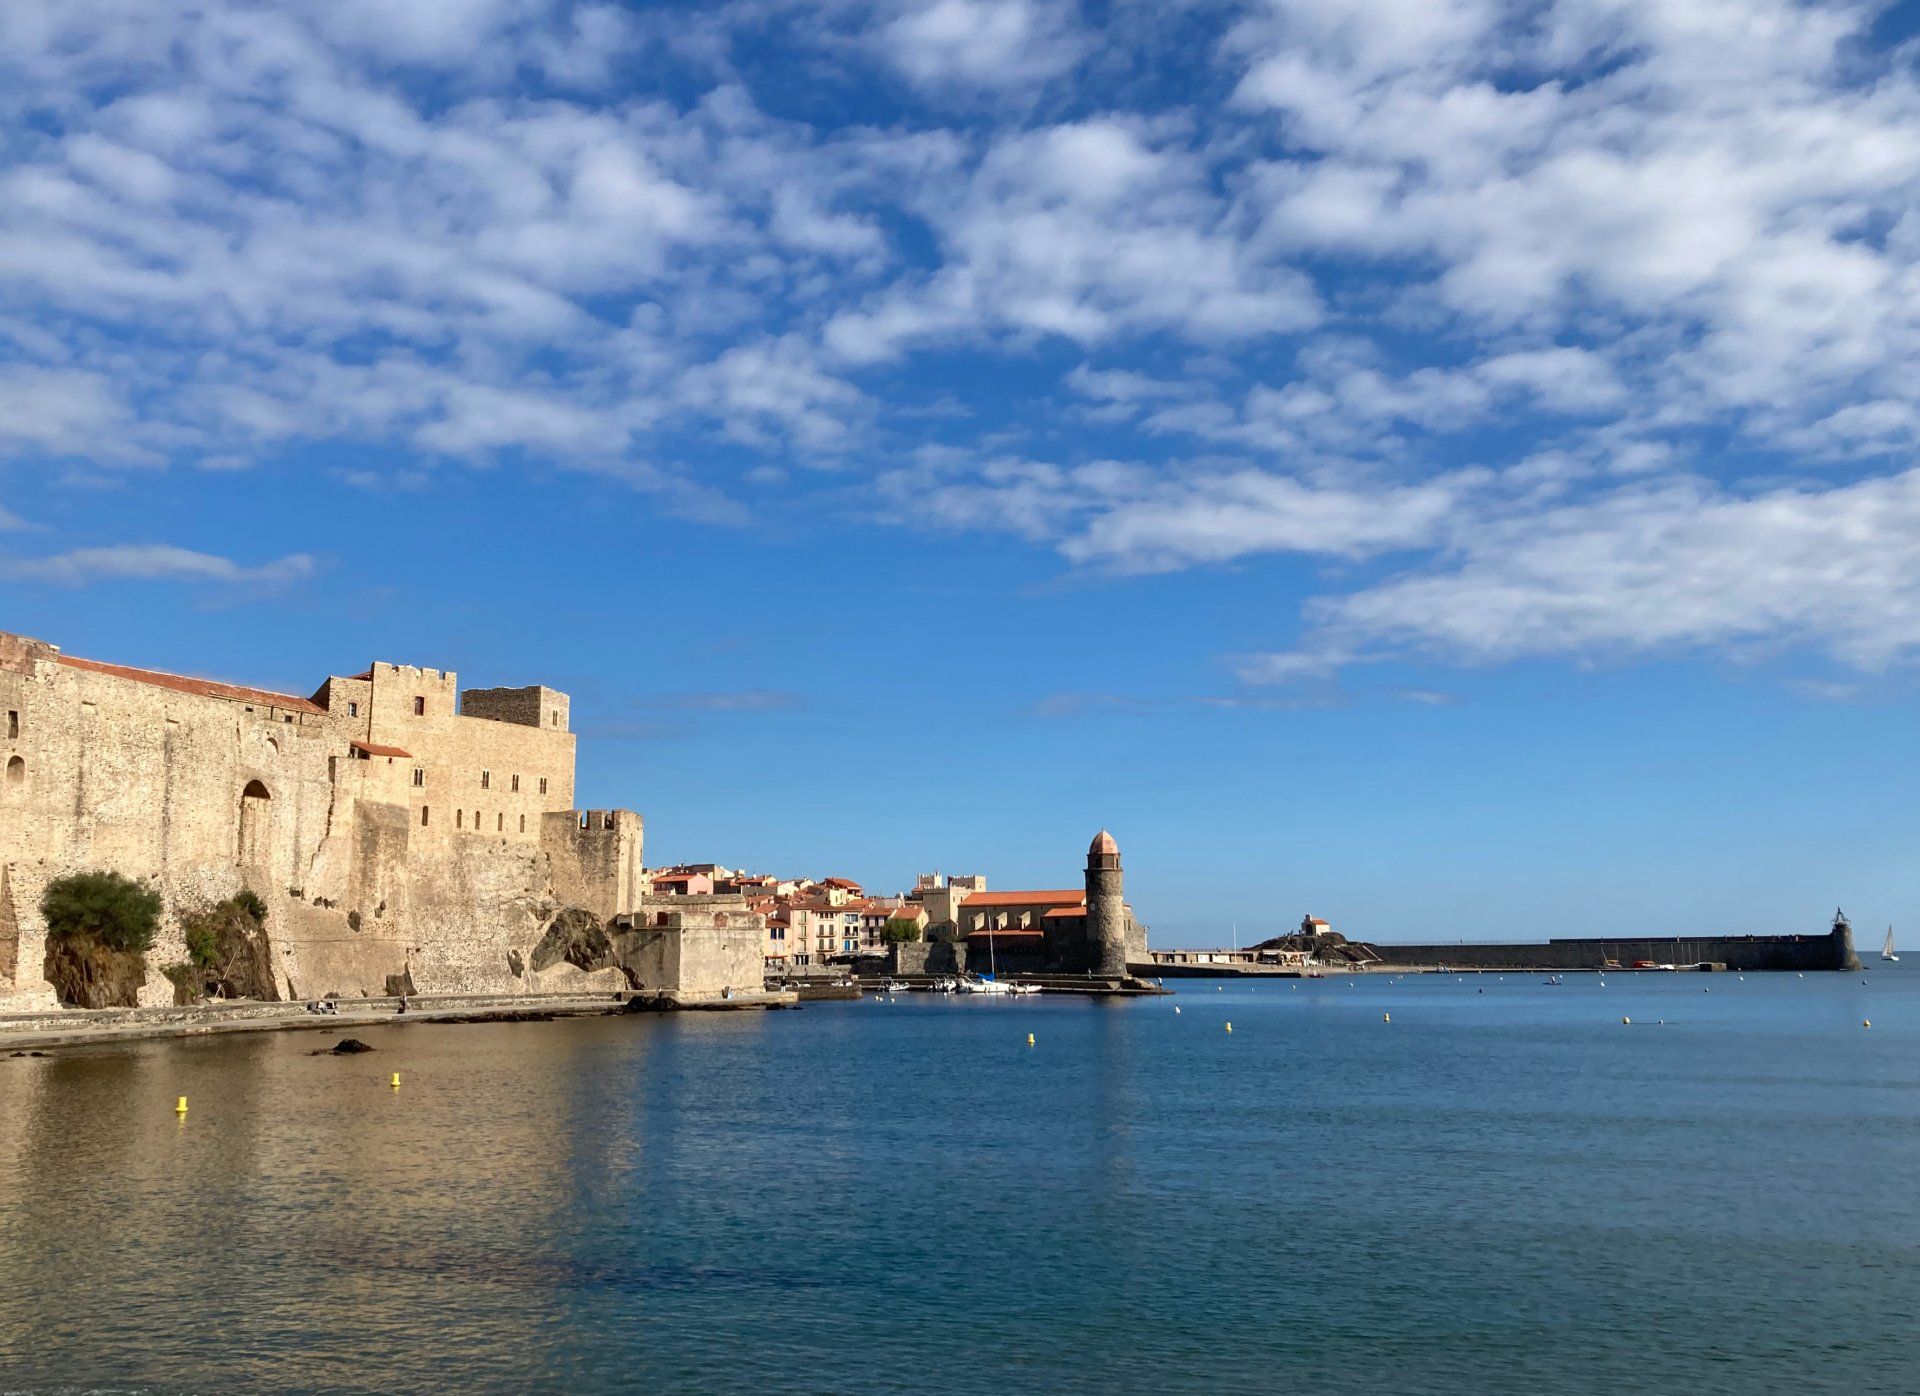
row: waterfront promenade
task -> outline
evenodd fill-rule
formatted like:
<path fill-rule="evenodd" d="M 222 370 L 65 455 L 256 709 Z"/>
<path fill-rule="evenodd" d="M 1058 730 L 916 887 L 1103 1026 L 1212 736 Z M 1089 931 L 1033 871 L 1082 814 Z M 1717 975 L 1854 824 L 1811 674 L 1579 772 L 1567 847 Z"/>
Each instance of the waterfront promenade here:
<path fill-rule="evenodd" d="M 417 995 L 408 997 L 404 1014 L 397 997 L 334 1000 L 338 1013 L 313 1013 L 302 1003 L 233 1002 L 169 1007 L 88 1010 L 63 1009 L 37 1013 L 0 1013 L 0 1053 L 149 1041 L 155 1039 L 282 1031 L 330 1031 L 371 1026 L 530 1021 L 615 1015 L 635 1010 L 635 1005 L 667 1011 L 724 1011 L 790 1007 L 799 1001 L 794 992 L 778 990 L 689 1002 L 623 992 L 576 995 Z"/>

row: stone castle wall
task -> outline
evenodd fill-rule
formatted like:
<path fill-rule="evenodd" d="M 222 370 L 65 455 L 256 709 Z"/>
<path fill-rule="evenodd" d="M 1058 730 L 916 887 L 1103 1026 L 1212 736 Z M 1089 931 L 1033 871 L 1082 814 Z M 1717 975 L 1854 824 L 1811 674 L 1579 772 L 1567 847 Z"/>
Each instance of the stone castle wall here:
<path fill-rule="evenodd" d="M 288 997 L 386 992 L 397 983 L 422 992 L 552 991 L 623 984 L 618 970 L 525 969 L 527 953 L 559 911 L 578 906 L 604 920 L 637 907 L 644 828 L 631 811 L 573 811 L 574 749 L 565 696 L 548 689 L 488 690 L 472 715 L 457 712 L 457 677 L 442 671 L 376 664 L 360 677 L 331 679 L 312 700 L 114 671 L 18 636 L 0 635 L 0 1007 L 51 1007 L 39 899 L 52 878 L 102 868 L 150 883 L 167 906 L 141 1002 L 169 1003 L 173 991 L 158 969 L 185 957 L 176 912 L 250 888 L 266 901 L 276 985 Z"/>

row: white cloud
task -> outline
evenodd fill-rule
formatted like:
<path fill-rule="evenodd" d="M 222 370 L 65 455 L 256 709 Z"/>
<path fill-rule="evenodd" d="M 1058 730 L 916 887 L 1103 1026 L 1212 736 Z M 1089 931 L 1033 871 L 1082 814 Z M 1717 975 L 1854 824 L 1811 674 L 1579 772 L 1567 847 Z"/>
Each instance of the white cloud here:
<path fill-rule="evenodd" d="M 1737 495 L 1699 479 L 1673 479 L 1535 513 L 1484 508 L 1454 522 L 1439 560 L 1309 605 L 1309 634 L 1299 649 L 1247 660 L 1247 678 L 1283 682 L 1367 659 L 1414 656 L 1465 664 L 1499 663 L 1522 658 L 1624 657 L 1709 650 L 1755 656 L 1802 648 L 1867 671 L 1920 657 L 1920 469 L 1823 490 L 1790 487 Z"/>
<path fill-rule="evenodd" d="M 998 89 L 1022 87 L 1059 76 L 1073 67 L 1090 48 L 1073 5 L 1056 0 L 924 0 L 909 4 L 878 31 L 880 49 L 897 70 L 916 84 L 933 89 L 975 88 Z"/>
<path fill-rule="evenodd" d="M 278 586 L 306 579 L 316 570 L 315 560 L 307 554 L 292 554 L 263 564 L 248 566 L 220 556 L 159 544 L 82 548 L 42 558 L 0 558 L 0 577 L 75 587 L 110 581 L 155 580 L 205 583 L 228 586 L 253 585 Z"/>
<path fill-rule="evenodd" d="M 1283 551 L 1354 560 L 1435 543 L 1450 512 L 1487 477 L 1471 471 L 1410 486 L 1346 487 L 1251 469 L 1193 468 L 1173 476 L 1137 463 L 1099 461 L 1069 467 L 1014 458 L 977 462 L 939 460 L 894 472 L 881 480 L 901 517 L 959 529 L 996 529 L 1051 543 L 1072 563 L 1116 571 L 1146 573 L 1227 562 L 1258 553 Z"/>
<path fill-rule="evenodd" d="M 29 450 L 53 456 L 89 456 L 120 461 L 142 455 L 130 440 L 131 414 L 101 374 L 82 370 L 46 369 L 21 365 L 0 365 L 0 457 Z"/>
<path fill-rule="evenodd" d="M 826 344 L 854 363 L 897 357 L 921 343 L 979 338 L 996 334 L 1059 336 L 1087 345 L 1160 332 L 1202 342 L 1243 342 L 1308 328 L 1321 318 L 1319 299 L 1309 277 L 1249 252 L 1228 226 L 1231 208 L 1204 184 L 1200 162 L 1178 142 L 1136 123 L 1102 118 L 1009 135 L 994 143 L 956 195 L 936 186 L 923 192 L 924 212 L 946 246 L 942 269 L 919 286 L 895 286 L 856 311 L 843 312 L 826 327 Z"/>

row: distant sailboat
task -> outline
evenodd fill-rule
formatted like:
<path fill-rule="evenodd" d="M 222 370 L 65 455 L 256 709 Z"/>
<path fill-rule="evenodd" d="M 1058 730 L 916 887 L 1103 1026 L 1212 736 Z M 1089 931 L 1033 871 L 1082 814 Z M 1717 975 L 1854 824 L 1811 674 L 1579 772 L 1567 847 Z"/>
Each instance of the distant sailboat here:
<path fill-rule="evenodd" d="M 1890 924 L 1881 955 L 1882 961 L 1898 962 L 1899 957 L 1895 951 L 1893 930 Z"/>

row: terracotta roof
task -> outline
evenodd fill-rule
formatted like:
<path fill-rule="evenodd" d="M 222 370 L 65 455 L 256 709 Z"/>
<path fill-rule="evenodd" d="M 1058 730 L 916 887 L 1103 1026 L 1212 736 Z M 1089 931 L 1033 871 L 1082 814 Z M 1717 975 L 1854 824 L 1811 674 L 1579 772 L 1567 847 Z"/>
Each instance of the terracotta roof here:
<path fill-rule="evenodd" d="M 986 907 L 1078 904 L 1084 902 L 1085 890 L 1077 889 L 1023 890 L 972 893 L 963 900 L 962 907 Z"/>
<path fill-rule="evenodd" d="M 1118 855 L 1117 844 L 1110 833 L 1105 830 L 1101 830 L 1092 841 L 1089 851 L 1091 855 Z"/>
<path fill-rule="evenodd" d="M 412 754 L 400 748 L 352 740 L 349 744 L 352 749 L 366 753 L 371 756 L 382 756 L 392 758 L 412 759 Z"/>
<path fill-rule="evenodd" d="M 310 700 L 288 694 L 233 685 L 167 673 L 105 663 L 62 654 L 58 658 L 59 663 L 79 669 L 152 685 L 195 696 L 202 696 L 321 715 L 326 711 Z"/>
<path fill-rule="evenodd" d="M 836 877 L 825 878 L 823 885 L 858 891 L 863 889 L 860 884 L 849 879 Z"/>
<path fill-rule="evenodd" d="M 1045 913 L 1045 918 L 1065 918 L 1086 917 L 1088 908 L 1082 904 L 1077 906 L 1053 908 Z"/>

